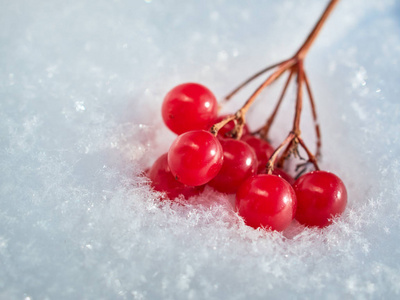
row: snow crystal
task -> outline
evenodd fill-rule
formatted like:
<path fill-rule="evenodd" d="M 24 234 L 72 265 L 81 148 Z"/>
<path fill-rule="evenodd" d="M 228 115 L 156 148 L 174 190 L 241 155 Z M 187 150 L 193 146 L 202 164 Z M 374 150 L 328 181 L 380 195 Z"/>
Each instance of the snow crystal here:
<path fill-rule="evenodd" d="M 349 203 L 346 212 L 325 229 L 305 228 L 294 222 L 283 234 L 248 228 L 233 210 L 234 197 L 217 193 L 210 188 L 190 200 L 159 201 L 160 193 L 153 191 L 143 173 L 160 154 L 165 153 L 175 136 L 162 125 L 160 110 L 163 95 L 178 83 L 195 81 L 205 84 L 221 99 L 244 79 L 268 65 L 289 57 L 295 52 L 321 13 L 327 1 L 174 1 L 87 0 L 71 1 L 3 1 L 0 16 L 0 299 L 285 299 L 398 298 L 400 293 L 400 170 L 400 71 L 399 3 L 393 0 L 375 1 L 341 1 L 311 49 L 305 65 L 316 100 L 322 132 L 323 154 L 322 167 L 339 175 L 348 187 Z M 262 124 L 280 91 L 277 85 L 263 92 L 249 113 L 248 122 L 252 129 Z M 291 87 L 272 130 L 273 145 L 277 145 L 290 129 L 293 112 L 294 87 Z M 315 139 L 308 106 L 305 102 L 302 129 L 304 139 L 312 146 Z M 221 109 L 231 113 L 240 106 L 260 81 L 242 91 Z"/>

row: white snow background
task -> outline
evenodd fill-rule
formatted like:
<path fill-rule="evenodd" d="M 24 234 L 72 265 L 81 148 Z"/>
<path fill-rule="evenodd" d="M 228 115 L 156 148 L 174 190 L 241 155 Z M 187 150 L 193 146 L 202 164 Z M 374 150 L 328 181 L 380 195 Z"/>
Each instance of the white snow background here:
<path fill-rule="evenodd" d="M 400 5 L 398 1 L 342 0 L 312 47 L 305 63 L 317 103 L 323 138 L 322 168 L 334 172 L 342 178 L 349 192 L 349 202 L 345 214 L 326 229 L 306 229 L 294 223 L 284 234 L 255 230 L 244 225 L 231 208 L 232 198 L 209 189 L 186 205 L 160 201 L 141 173 L 160 155 L 167 150 L 174 137 L 162 124 L 160 109 L 163 97 L 169 89 L 180 83 L 193 81 L 205 84 L 221 99 L 244 79 L 268 65 L 289 57 L 297 50 L 324 9 L 328 1 L 233 1 L 223 0 L 191 1 L 155 0 L 15 1 L 1 0 L 0 8 L 0 299 L 344 299 L 398 299 L 400 295 L 400 142 L 400 63 Z M 252 129 L 262 124 L 276 99 L 279 89 L 273 88 L 264 92 L 248 115 Z M 294 93 L 293 85 L 272 134 L 274 146 L 283 140 L 292 124 Z M 257 86 L 257 82 L 234 98 L 222 111 L 232 112 L 240 106 Z M 305 105 L 302 127 L 305 140 L 313 147 L 314 140 L 309 111 Z"/>

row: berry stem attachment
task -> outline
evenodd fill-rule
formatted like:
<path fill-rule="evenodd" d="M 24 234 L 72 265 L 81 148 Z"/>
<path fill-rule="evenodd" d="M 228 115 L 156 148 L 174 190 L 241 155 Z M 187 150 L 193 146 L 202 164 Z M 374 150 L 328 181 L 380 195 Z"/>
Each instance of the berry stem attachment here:
<path fill-rule="evenodd" d="M 267 169 L 267 174 L 271 175 L 274 169 L 274 167 L 275 161 L 278 156 L 278 155 L 285 145 L 292 142 L 295 137 L 295 133 L 294 132 L 290 132 L 286 139 L 277 147 L 271 156 L 268 162 L 266 167 Z"/>
<path fill-rule="evenodd" d="M 279 154 L 285 145 L 288 145 L 286 149 L 285 148 L 285 153 L 289 151 L 293 150 L 297 152 L 297 145 L 300 144 L 306 152 L 308 157 L 308 161 L 312 163 L 314 166 L 316 170 L 320 170 L 317 161 L 315 157 L 308 148 L 301 137 L 299 137 L 294 131 L 290 132 L 286 139 L 277 147 L 271 156 L 268 162 L 266 167 L 267 169 L 267 174 L 272 174 L 272 173 L 274 169 L 275 161 L 277 158 Z M 285 158 L 285 154 L 280 157 L 282 158 L 280 159 Z M 279 162 L 278 163 L 278 167 L 280 167 Z"/>
<path fill-rule="evenodd" d="M 217 136 L 219 130 L 223 127 L 228 123 L 231 121 L 236 120 L 236 115 L 229 115 L 221 121 L 215 124 L 211 127 L 210 132 L 215 136 Z"/>
<path fill-rule="evenodd" d="M 306 145 L 302 139 L 303 138 L 297 137 L 297 139 L 299 143 L 303 148 L 306 152 L 308 156 L 309 160 L 314 166 L 317 171 L 320 170 L 318 165 L 316 157 L 313 155 Z"/>

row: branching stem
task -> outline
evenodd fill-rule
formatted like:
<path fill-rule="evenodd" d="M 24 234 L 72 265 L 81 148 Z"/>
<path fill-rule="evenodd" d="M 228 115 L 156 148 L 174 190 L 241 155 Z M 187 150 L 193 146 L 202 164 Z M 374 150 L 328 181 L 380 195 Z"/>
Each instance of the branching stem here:
<path fill-rule="evenodd" d="M 236 88 L 229 94 L 225 97 L 225 100 L 230 100 L 230 98 L 231 98 L 244 87 L 252 81 L 265 73 L 269 71 L 282 64 L 284 62 L 280 62 L 273 65 L 269 66 L 255 74 L 249 78 Z"/>
<path fill-rule="evenodd" d="M 267 174 L 272 174 L 274 167 L 275 161 L 278 156 L 278 155 L 285 145 L 289 143 L 295 138 L 295 134 L 292 132 L 290 132 L 286 139 L 277 147 L 271 156 L 267 164 Z"/>
<path fill-rule="evenodd" d="M 288 78 L 278 101 L 273 112 L 267 121 L 266 125 L 256 132 L 260 134 L 263 138 L 267 138 L 269 129 L 275 118 L 294 73 L 297 77 L 297 87 L 295 113 L 292 130 L 287 137 L 275 151 L 271 157 L 267 165 L 268 173 L 272 173 L 273 167 L 278 155 L 287 144 L 284 154 L 279 159 L 278 166 L 282 166 L 284 161 L 290 153 L 298 154 L 298 143 L 307 152 L 308 159 L 318 171 L 317 159 L 320 155 L 321 139 L 314 98 L 312 94 L 309 81 L 304 68 L 304 60 L 308 52 L 329 16 L 339 1 L 340 0 L 331 0 L 325 10 L 305 41 L 292 58 L 270 66 L 260 71 L 249 78 L 226 96 L 226 100 L 228 100 L 245 86 L 263 74 L 274 69 L 275 69 L 267 78 L 253 93 L 244 104 L 234 115 L 230 115 L 220 122 L 211 127 L 211 132 L 216 136 L 218 131 L 230 121 L 235 121 L 235 137 L 240 140 L 245 122 L 245 116 L 248 110 L 254 101 L 265 88 L 277 80 L 280 76 L 286 72 L 290 72 Z M 300 136 L 301 135 L 300 126 L 301 115 L 303 104 L 303 86 L 305 86 L 310 103 L 315 127 L 317 144 L 315 157 L 310 151 Z"/>
<path fill-rule="evenodd" d="M 268 119 L 266 123 L 258 132 L 263 139 L 267 140 L 270 128 L 276 116 L 280 106 L 283 100 L 290 82 L 293 75 L 294 71 L 292 68 L 288 77 L 279 99 L 276 105 L 274 110 Z"/>

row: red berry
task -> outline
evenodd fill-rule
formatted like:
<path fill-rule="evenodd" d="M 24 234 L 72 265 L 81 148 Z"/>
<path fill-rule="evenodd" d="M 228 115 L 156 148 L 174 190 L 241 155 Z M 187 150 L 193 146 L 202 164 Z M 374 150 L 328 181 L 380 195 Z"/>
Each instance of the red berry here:
<path fill-rule="evenodd" d="M 242 141 L 231 139 L 222 139 L 220 140 L 224 154 L 224 161 L 221 169 L 217 176 L 209 182 L 209 185 L 216 189 L 218 191 L 226 193 L 235 193 L 241 183 L 246 179 L 256 174 L 258 162 L 253 149 L 249 145 Z"/>
<path fill-rule="evenodd" d="M 236 208 L 240 216 L 244 218 L 246 224 L 252 227 L 257 228 L 261 226 L 274 230 L 281 231 L 288 227 L 295 215 L 296 207 L 296 196 L 294 190 L 288 182 L 279 177 L 274 175 L 260 174 L 246 180 L 239 188 L 236 195 Z"/>
<path fill-rule="evenodd" d="M 165 123 L 170 130 L 177 134 L 179 134 L 193 130 L 197 130 L 208 129 L 209 124 L 217 117 L 218 105 L 215 97 L 211 91 L 202 85 L 195 83 L 186 83 L 174 87 L 165 97 L 162 106 L 162 116 Z"/>
<path fill-rule="evenodd" d="M 223 161 L 223 150 L 221 145 L 217 138 L 209 132 L 202 130 L 198 130 L 196 131 L 189 131 L 177 137 L 170 147 L 168 154 L 168 163 L 172 173 L 178 181 L 191 186 L 197 186 L 205 184 L 215 177 L 221 169 Z"/>
<path fill-rule="evenodd" d="M 304 175 L 297 179 L 293 186 L 298 200 L 298 206 L 296 214 L 296 219 L 301 223 L 308 226 L 316 226 L 323 227 L 332 223 L 332 218 L 341 214 L 345 209 L 347 202 L 347 192 L 344 184 L 339 177 L 329 172 L 323 171 L 314 171 Z"/>
<path fill-rule="evenodd" d="M 234 121 L 230 121 L 223 127 L 218 131 L 218 137 L 227 138 L 231 137 L 229 135 L 229 134 L 235 127 L 235 123 Z M 210 127 L 215 124 L 221 122 L 225 117 L 226 119 L 227 115 L 222 115 L 224 116 L 220 116 L 212 122 L 212 124 L 208 127 Z M 250 131 L 246 123 L 245 125 L 244 123 L 242 135 L 245 135 L 249 134 Z"/>
<path fill-rule="evenodd" d="M 258 173 L 265 173 L 265 171 L 266 165 L 270 157 L 273 153 L 274 149 L 268 142 L 257 137 L 252 135 L 246 135 L 242 137 L 242 140 L 249 144 L 254 150 L 256 154 L 258 161 Z"/>
<path fill-rule="evenodd" d="M 167 157 L 167 153 L 165 153 L 156 160 L 153 165 L 147 173 L 148 176 L 151 181 L 153 186 L 156 191 L 166 192 L 168 198 L 173 199 L 177 197 L 182 194 L 186 199 L 192 196 L 197 195 L 204 189 L 204 186 L 198 187 L 193 187 L 185 185 L 176 180 L 172 174 L 168 165 Z"/>

